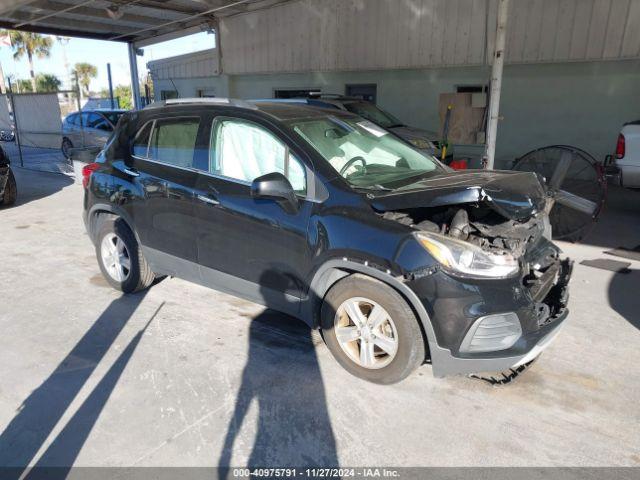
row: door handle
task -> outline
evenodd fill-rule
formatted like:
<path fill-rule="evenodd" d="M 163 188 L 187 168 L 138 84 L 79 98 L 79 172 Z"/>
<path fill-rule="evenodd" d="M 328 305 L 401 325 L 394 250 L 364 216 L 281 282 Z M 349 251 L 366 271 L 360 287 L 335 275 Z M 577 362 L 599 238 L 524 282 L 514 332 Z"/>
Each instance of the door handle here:
<path fill-rule="evenodd" d="M 205 203 L 207 203 L 213 205 L 219 205 L 220 203 L 219 201 L 215 199 L 208 196 L 198 194 L 197 197 L 197 199 Z"/>
<path fill-rule="evenodd" d="M 135 169 L 130 167 L 126 167 L 126 166 L 122 168 L 122 171 L 126 174 L 135 177 L 139 176 L 141 174 Z"/>

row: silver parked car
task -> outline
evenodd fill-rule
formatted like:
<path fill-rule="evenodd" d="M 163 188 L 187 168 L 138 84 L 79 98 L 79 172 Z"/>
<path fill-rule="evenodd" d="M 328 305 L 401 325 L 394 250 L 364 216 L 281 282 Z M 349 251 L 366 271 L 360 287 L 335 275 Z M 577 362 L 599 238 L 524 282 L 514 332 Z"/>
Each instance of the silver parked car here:
<path fill-rule="evenodd" d="M 420 150 L 440 158 L 442 151 L 438 133 L 407 125 L 389 113 L 383 110 L 373 103 L 358 97 L 352 97 L 333 94 L 312 95 L 308 98 L 266 99 L 262 101 L 289 103 L 300 103 L 323 108 L 333 108 L 353 113 L 366 119 L 388 130 Z M 451 158 L 453 151 L 449 148 L 447 152 L 447 158 Z"/>
<path fill-rule="evenodd" d="M 89 110 L 74 113 L 67 116 L 63 122 L 62 131 L 62 142 L 61 149 L 66 158 L 70 158 L 70 149 L 75 148 L 96 147 L 100 147 L 104 146 L 114 129 L 119 119 L 125 112 L 125 110 Z"/>

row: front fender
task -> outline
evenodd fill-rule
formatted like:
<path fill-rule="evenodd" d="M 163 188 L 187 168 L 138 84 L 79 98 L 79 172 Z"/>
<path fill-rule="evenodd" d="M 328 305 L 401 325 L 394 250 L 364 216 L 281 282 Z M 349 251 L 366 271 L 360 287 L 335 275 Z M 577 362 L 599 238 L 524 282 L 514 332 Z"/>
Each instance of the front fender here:
<path fill-rule="evenodd" d="M 383 282 L 400 293 L 414 310 L 430 350 L 439 348 L 436 342 L 434 329 L 430 318 L 423 304 L 416 295 L 404 282 L 404 276 L 394 276 L 390 270 L 382 270 L 371 265 L 347 259 L 334 259 L 326 262 L 317 270 L 310 284 L 308 299 L 301 304 L 301 317 L 310 323 L 312 327 L 317 328 L 319 324 L 319 313 L 324 298 L 328 290 L 339 280 L 353 273 L 360 273 L 374 278 Z"/>

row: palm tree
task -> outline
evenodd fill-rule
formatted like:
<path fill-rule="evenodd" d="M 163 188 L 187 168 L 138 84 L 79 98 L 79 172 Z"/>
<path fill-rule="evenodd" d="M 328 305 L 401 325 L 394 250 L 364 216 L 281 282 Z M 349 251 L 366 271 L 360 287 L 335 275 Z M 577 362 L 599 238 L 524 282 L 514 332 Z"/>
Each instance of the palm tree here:
<path fill-rule="evenodd" d="M 37 87 L 39 92 L 57 92 L 61 85 L 60 79 L 55 76 L 51 74 L 38 74 L 36 78 Z"/>
<path fill-rule="evenodd" d="M 33 59 L 34 55 L 40 58 L 45 58 L 50 56 L 53 44 L 53 40 L 49 37 L 40 35 L 36 33 L 17 31 L 9 31 L 10 37 L 15 59 L 18 60 L 26 55 L 29 63 L 32 91 L 36 92 L 36 80 L 33 63 Z"/>
<path fill-rule="evenodd" d="M 85 95 L 89 97 L 89 90 L 91 79 L 97 77 L 97 69 L 94 65 L 87 63 L 81 62 L 83 63 L 76 63 L 74 71 L 78 77 L 78 81 L 83 88 Z"/>

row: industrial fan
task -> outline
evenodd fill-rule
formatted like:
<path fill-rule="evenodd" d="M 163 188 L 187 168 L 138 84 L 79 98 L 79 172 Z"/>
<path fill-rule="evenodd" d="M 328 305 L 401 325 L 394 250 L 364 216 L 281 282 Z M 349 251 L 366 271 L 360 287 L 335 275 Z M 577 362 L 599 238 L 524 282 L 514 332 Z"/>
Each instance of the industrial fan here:
<path fill-rule="evenodd" d="M 583 239 L 594 224 L 602 210 L 606 196 L 606 180 L 602 166 L 588 153 L 578 148 L 564 145 L 552 145 L 533 150 L 515 160 L 513 170 L 535 172 L 544 177 L 550 196 L 554 203 L 550 213 L 550 218 L 554 238 L 577 242 Z"/>

